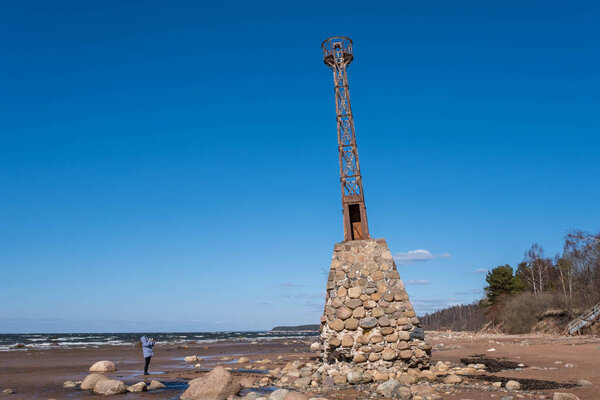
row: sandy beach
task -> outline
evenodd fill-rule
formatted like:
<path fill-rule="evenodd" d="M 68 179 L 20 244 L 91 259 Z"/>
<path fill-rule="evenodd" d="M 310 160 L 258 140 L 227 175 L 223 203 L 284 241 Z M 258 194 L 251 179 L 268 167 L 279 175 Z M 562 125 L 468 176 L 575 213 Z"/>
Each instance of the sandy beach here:
<path fill-rule="evenodd" d="M 4 397 L 15 399 L 81 399 L 97 397 L 91 393 L 74 388 L 66 389 L 61 386 L 66 380 L 78 381 L 84 379 L 91 365 L 100 360 L 111 360 L 117 365 L 118 371 L 107 375 L 130 384 L 155 379 L 165 384 L 166 388 L 139 394 L 130 393 L 117 397 L 128 398 L 178 399 L 185 389 L 189 380 L 201 376 L 219 364 L 231 369 L 235 376 L 242 379 L 245 387 L 240 395 L 253 391 L 266 395 L 276 387 L 259 387 L 259 381 L 268 375 L 269 370 L 283 367 L 291 361 L 313 362 L 317 361 L 317 353 L 310 351 L 310 345 L 314 338 L 298 339 L 278 339 L 262 342 L 232 342 L 173 344 L 157 346 L 148 377 L 143 377 L 141 351 L 136 345 L 70 349 L 52 348 L 44 350 L 21 349 L 2 352 L 0 356 L 0 389 L 11 388 L 15 393 Z M 463 376 L 463 382 L 457 385 L 419 382 L 416 386 L 429 385 L 442 399 L 499 399 L 509 395 L 515 398 L 552 398 L 554 392 L 574 393 L 582 400 L 600 399 L 600 364 L 597 359 L 600 354 L 600 339 L 586 336 L 572 338 L 547 335 L 497 335 L 487 334 L 428 332 L 427 338 L 434 347 L 433 362 L 449 362 L 451 367 L 465 367 L 460 358 L 479 355 L 500 360 L 512 361 L 525 365 L 517 369 L 483 373 L 485 378 Z M 377 384 L 354 386 L 336 386 L 320 389 L 310 388 L 301 391 L 312 396 L 334 399 L 357 399 L 370 397 Z M 543 380 L 561 384 L 573 384 L 573 388 L 525 390 L 509 393 L 503 388 L 495 388 L 490 384 L 503 378 Z M 184 361 L 184 356 L 195 355 L 201 358 L 200 367 Z M 577 382 L 582 379 L 589 381 L 593 386 L 578 386 Z M 249 357 L 249 363 L 238 364 L 239 357 Z"/>

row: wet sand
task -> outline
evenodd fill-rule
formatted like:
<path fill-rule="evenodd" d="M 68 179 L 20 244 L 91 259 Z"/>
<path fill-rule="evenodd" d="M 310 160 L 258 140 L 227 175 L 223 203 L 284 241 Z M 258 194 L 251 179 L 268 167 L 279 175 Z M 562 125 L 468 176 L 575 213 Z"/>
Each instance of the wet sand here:
<path fill-rule="evenodd" d="M 187 381 L 200 376 L 218 364 L 232 368 L 235 375 L 245 380 L 248 386 L 264 377 L 267 370 L 283 366 L 292 360 L 315 361 L 318 354 L 309 351 L 310 339 L 297 340 L 275 340 L 259 343 L 220 342 L 209 344 L 169 345 L 157 346 L 150 368 L 151 375 L 147 378 L 142 375 L 143 361 L 140 348 L 136 346 L 113 346 L 79 349 L 18 350 L 0 353 L 0 389 L 12 388 L 15 394 L 0 397 L 14 399 L 76 399 L 99 398 L 89 392 L 73 389 L 63 389 L 62 385 L 66 380 L 78 381 L 85 377 L 90 366 L 98 360 L 111 360 L 117 365 L 118 371 L 106 375 L 129 384 L 156 379 L 167 385 L 167 388 L 140 394 L 128 393 L 117 398 L 177 399 L 185 389 Z M 526 391 L 509 393 L 496 390 L 481 390 L 480 381 L 472 379 L 453 387 L 434 385 L 438 394 L 445 399 L 497 399 L 508 395 L 550 399 L 556 391 L 576 394 L 581 400 L 600 400 L 600 339 L 593 337 L 568 338 L 545 335 L 527 335 L 519 336 L 429 332 L 426 339 L 434 346 L 433 361 L 450 361 L 453 365 L 462 366 L 460 359 L 477 355 L 513 361 L 527 365 L 520 370 L 508 370 L 491 373 L 489 382 L 494 382 L 498 377 L 540 379 L 566 383 L 575 383 L 580 379 L 588 379 L 594 386 L 567 389 Z M 369 395 L 352 388 L 334 388 L 324 393 L 312 392 L 320 397 L 343 400 L 365 398 Z M 195 355 L 202 358 L 201 369 L 183 361 L 184 356 Z M 239 365 L 236 360 L 242 356 L 250 358 L 250 364 Z M 244 389 L 243 394 L 258 389 Z M 232 360 L 221 360 L 227 356 Z M 491 347 L 497 351 L 488 352 Z M 266 393 L 270 388 L 262 388 Z"/>

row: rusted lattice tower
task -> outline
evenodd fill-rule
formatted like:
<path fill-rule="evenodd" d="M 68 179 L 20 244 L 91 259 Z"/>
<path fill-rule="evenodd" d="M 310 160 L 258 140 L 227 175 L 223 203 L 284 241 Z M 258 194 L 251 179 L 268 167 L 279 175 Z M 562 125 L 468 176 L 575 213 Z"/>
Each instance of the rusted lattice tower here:
<path fill-rule="evenodd" d="M 347 76 L 347 67 L 353 61 L 352 40 L 346 37 L 332 37 L 322 43 L 324 63 L 332 69 L 334 78 L 338 141 L 341 183 L 344 229 L 344 241 L 370 239 L 359 163 L 353 119 L 350 102 L 349 88 Z"/>

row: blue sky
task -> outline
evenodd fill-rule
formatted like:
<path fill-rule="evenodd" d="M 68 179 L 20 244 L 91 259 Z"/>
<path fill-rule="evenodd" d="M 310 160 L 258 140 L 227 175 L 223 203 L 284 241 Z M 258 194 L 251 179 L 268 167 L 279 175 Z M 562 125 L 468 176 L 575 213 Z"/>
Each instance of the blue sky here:
<path fill-rule="evenodd" d="M 355 59 L 348 72 L 371 234 L 387 240 L 418 313 L 480 298 L 486 270 L 505 263 L 516 265 L 532 242 L 539 242 L 550 256 L 560 251 L 564 234 L 571 229 L 599 231 L 600 153 L 600 5 L 594 1 L 412 2 L 349 2 L 338 12 L 339 3 L 143 1 L 67 2 L 3 2 L 0 6 L 0 221 L 0 332 L 64 331 L 196 331 L 270 329 L 273 325 L 318 323 L 323 307 L 325 281 L 334 243 L 342 240 L 342 228 L 332 75 L 321 59 L 320 41 L 337 34 L 353 38 Z"/>

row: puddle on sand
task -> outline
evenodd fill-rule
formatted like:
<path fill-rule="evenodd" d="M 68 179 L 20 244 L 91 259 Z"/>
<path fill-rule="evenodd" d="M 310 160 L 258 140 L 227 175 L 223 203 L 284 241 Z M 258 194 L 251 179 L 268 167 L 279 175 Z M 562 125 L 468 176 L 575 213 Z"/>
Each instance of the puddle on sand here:
<path fill-rule="evenodd" d="M 246 396 L 248 393 L 255 392 L 261 395 L 268 395 L 273 392 L 280 388 L 273 386 L 269 387 L 253 388 L 243 388 L 239 395 L 241 397 Z"/>

